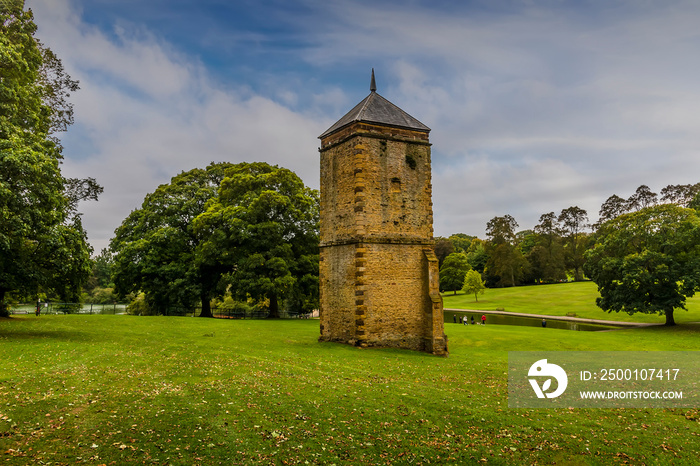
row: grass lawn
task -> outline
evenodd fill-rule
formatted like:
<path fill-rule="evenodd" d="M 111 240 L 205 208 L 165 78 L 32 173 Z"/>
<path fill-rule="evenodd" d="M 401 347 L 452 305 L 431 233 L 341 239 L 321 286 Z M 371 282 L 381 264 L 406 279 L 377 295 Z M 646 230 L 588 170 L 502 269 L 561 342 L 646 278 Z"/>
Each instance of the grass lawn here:
<path fill-rule="evenodd" d="M 445 324 L 451 342 L 448 359 L 402 350 L 359 349 L 345 345 L 317 342 L 318 320 L 253 321 L 166 317 L 70 316 L 26 316 L 0 320 L 0 462 L 6 464 L 177 464 L 469 464 L 481 461 L 493 464 L 694 464 L 700 456 L 700 416 L 697 409 L 563 409 L 531 410 L 507 408 L 507 359 L 509 350 L 700 350 L 700 325 L 685 324 L 674 328 L 659 327 L 601 332 L 587 332 L 502 326 L 475 327 Z"/>
<path fill-rule="evenodd" d="M 599 296 L 596 284 L 590 281 L 570 283 L 486 289 L 484 294 L 475 301 L 474 295 L 469 295 L 459 292 L 455 296 L 451 293 L 443 294 L 444 308 L 483 310 L 494 310 L 501 308 L 508 312 L 516 312 L 545 315 L 564 316 L 568 313 L 574 313 L 576 317 L 627 322 L 658 323 L 665 323 L 665 317 L 657 314 L 647 314 L 607 313 L 596 306 L 595 301 Z M 674 318 L 677 323 L 690 322 L 700 322 L 700 294 L 687 300 L 687 311 L 680 309 L 674 311 Z"/>

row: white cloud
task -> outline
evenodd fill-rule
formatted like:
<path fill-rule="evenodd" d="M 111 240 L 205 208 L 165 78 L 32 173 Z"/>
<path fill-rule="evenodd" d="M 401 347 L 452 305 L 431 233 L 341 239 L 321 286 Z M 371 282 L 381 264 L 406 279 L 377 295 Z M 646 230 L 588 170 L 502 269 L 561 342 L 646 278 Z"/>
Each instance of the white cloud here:
<path fill-rule="evenodd" d="M 493 217 L 509 214 L 514 216 L 522 229 L 531 229 L 537 224 L 540 215 L 552 211 L 558 212 L 575 204 L 588 210 L 590 214 L 597 214 L 597 206 L 591 210 L 590 199 L 578 193 L 591 188 L 589 179 L 559 159 L 529 159 L 520 161 L 517 165 L 506 162 L 499 162 L 481 155 L 467 157 L 458 162 L 453 162 L 450 169 L 435 171 L 433 175 L 433 196 L 441 202 L 435 206 L 436 214 L 443 220 L 436 227 L 435 235 L 446 236 L 458 232 L 484 237 L 486 223 Z"/>
<path fill-rule="evenodd" d="M 376 66 L 380 93 L 432 128 L 435 231 L 439 236 L 459 232 L 482 235 L 487 221 L 497 215 L 512 214 L 523 228 L 533 228 L 541 214 L 575 205 L 586 209 L 594 222 L 601 203 L 613 193 L 628 197 L 642 183 L 658 192 L 664 185 L 700 182 L 700 114 L 696 113 L 700 100 L 700 62 L 693 59 L 700 54 L 700 4 L 690 1 L 646 2 L 595 2 L 584 8 L 575 2 L 515 3 L 506 8 L 499 2 L 452 4 L 450 12 L 428 3 L 412 2 L 399 8 L 389 2 L 306 2 L 311 17 L 285 17 L 286 26 L 300 25 L 295 37 L 300 45 L 288 49 L 289 60 L 313 70 L 355 69 L 359 80 L 368 80 L 369 66 Z M 75 95 L 77 123 L 66 138 L 68 176 L 95 176 L 107 189 L 99 203 L 84 205 L 86 227 L 100 248 L 130 209 L 137 207 L 144 195 L 182 170 L 203 166 L 213 160 L 263 160 L 289 167 L 315 188 L 318 183 L 317 136 L 366 95 L 349 95 L 341 83 L 319 83 L 307 88 L 304 73 L 294 69 L 293 80 L 265 69 L 259 73 L 271 95 L 257 95 L 238 82 L 220 83 L 197 58 L 185 55 L 140 24 L 119 23 L 108 34 L 84 23 L 68 0 L 29 0 L 40 26 L 39 34 L 62 58 L 70 73 L 81 80 L 82 90 Z M 254 32 L 232 31 L 238 37 Z"/>
<path fill-rule="evenodd" d="M 318 188 L 318 157 L 316 137 L 323 131 L 325 122 L 310 119 L 266 98 L 232 86 L 226 89 L 213 83 L 204 67 L 191 57 L 182 57 L 147 31 L 129 27 L 120 27 L 115 39 L 81 22 L 79 13 L 71 11 L 71 3 L 66 0 L 34 0 L 32 4 L 38 24 L 47 26 L 40 29 L 38 36 L 58 54 L 69 73 L 81 82 L 81 89 L 74 97 L 76 123 L 63 138 L 66 144 L 64 174 L 70 177 L 94 177 L 106 190 L 99 201 L 82 204 L 84 223 L 96 252 L 106 246 L 115 229 L 132 209 L 139 207 L 145 195 L 181 171 L 204 166 L 213 161 L 237 162 L 262 160 L 292 169 L 310 185 Z"/>
<path fill-rule="evenodd" d="M 311 57 L 333 64 L 373 54 L 376 60 L 388 62 L 392 77 L 382 76 L 382 82 L 395 83 L 379 91 L 432 128 L 434 183 L 435 232 L 443 236 L 459 231 L 482 235 L 488 219 L 510 212 L 524 228 L 532 228 L 543 213 L 577 205 L 588 210 L 590 220 L 595 221 L 600 204 L 611 194 L 629 195 L 642 183 L 658 190 L 668 184 L 700 182 L 700 114 L 696 111 L 700 102 L 700 62 L 692 58 L 700 54 L 700 37 L 697 33 L 700 7 L 696 2 L 614 2 L 579 8 L 572 2 L 553 7 L 527 6 L 510 13 L 482 11 L 445 12 L 416 6 L 396 12 L 391 4 L 356 10 L 348 16 L 349 5 L 338 6 L 338 16 L 348 17 L 347 27 L 337 27 L 345 21 L 328 21 L 332 26 L 320 33 Z"/>

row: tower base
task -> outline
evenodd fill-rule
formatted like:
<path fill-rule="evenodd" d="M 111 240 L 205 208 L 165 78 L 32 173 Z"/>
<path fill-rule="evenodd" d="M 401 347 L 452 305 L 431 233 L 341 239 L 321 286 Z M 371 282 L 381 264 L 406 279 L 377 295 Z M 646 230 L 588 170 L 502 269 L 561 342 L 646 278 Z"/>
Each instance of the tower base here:
<path fill-rule="evenodd" d="M 448 355 L 447 337 L 444 333 L 444 319 L 442 299 L 438 291 L 437 273 L 438 263 L 432 248 L 425 244 L 365 242 L 321 246 L 320 268 L 321 290 L 320 326 L 321 330 L 319 341 L 339 342 L 362 347 L 385 347 L 409 349 L 440 355 Z"/>

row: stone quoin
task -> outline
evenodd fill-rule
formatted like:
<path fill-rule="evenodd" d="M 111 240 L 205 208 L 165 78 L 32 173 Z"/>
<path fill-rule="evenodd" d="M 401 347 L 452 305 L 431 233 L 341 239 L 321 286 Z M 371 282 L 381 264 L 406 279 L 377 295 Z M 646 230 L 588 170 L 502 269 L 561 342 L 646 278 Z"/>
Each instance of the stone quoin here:
<path fill-rule="evenodd" d="M 341 342 L 364 347 L 397 347 L 444 355 L 448 354 L 442 299 L 439 293 L 438 262 L 434 252 L 431 173 L 431 145 L 429 141 L 429 128 L 378 94 L 373 69 L 370 94 L 320 136 L 321 194 L 320 257 L 320 341 Z"/>

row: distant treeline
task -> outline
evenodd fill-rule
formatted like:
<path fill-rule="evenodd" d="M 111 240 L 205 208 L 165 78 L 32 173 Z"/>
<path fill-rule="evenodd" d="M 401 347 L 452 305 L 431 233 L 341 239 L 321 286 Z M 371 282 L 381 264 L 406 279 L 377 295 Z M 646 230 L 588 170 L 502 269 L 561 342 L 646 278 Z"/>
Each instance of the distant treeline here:
<path fill-rule="evenodd" d="M 596 233 L 603 224 L 622 215 L 660 204 L 673 204 L 687 208 L 700 207 L 700 183 L 694 184 L 665 186 L 660 193 L 652 192 L 648 185 L 642 185 L 627 199 L 614 194 L 601 205 L 598 222 L 590 223 L 587 211 L 576 206 L 569 207 L 559 213 L 551 212 L 542 214 L 537 225 L 532 230 L 518 230 L 519 224 L 511 215 L 493 217 L 487 224 L 485 239 L 460 233 L 436 238 L 435 252 L 440 262 L 440 281 L 441 291 L 456 291 L 462 289 L 465 275 L 470 269 L 480 272 L 487 287 L 497 287 L 584 280 L 585 251 L 593 246 Z"/>

